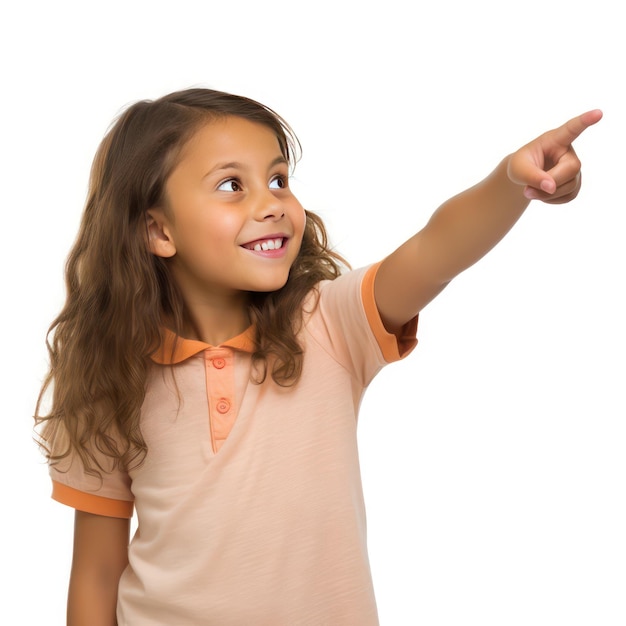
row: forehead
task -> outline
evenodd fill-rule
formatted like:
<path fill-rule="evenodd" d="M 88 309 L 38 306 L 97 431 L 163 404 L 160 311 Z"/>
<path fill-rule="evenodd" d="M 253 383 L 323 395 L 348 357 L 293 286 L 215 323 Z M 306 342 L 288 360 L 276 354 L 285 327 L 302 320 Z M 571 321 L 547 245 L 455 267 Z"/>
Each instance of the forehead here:
<path fill-rule="evenodd" d="M 229 161 L 236 162 L 266 157 L 272 160 L 282 154 L 281 146 L 274 130 L 263 124 L 255 122 L 236 116 L 228 116 L 211 120 L 201 126 L 192 136 L 182 149 L 177 166 L 189 165 L 193 162 L 203 163 L 205 167 L 212 161 L 216 162 Z"/>

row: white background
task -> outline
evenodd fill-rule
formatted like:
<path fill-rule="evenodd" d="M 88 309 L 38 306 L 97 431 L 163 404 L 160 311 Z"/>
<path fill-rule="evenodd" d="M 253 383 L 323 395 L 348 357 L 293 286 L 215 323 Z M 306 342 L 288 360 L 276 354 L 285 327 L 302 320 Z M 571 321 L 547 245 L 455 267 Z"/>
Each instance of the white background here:
<path fill-rule="evenodd" d="M 2 322 L 5 333 L 2 366 L 2 546 L 2 623 L 63 625 L 73 512 L 51 501 L 47 470 L 31 438 L 33 405 L 46 367 L 45 331 L 64 300 L 63 264 L 78 227 L 92 155 L 110 122 L 125 104 L 199 84 L 261 99 L 293 125 L 305 149 L 293 183 L 302 202 L 325 217 L 335 245 L 356 266 L 380 259 L 420 227 L 443 200 L 482 178 L 507 154 L 538 134 L 590 108 L 603 108 L 606 118 L 575 143 L 584 165 L 584 189 L 573 204 L 555 207 L 533 204 L 512 233 L 487 257 L 456 280 L 420 317 L 420 346 L 409 359 L 384 371 L 365 396 L 360 425 L 361 460 L 368 508 L 370 551 L 382 626 L 626 624 L 625 387 L 624 220 L 624 37 L 620 6 L 611 0 L 527 0 L 521 3 L 449 0 L 425 3 L 382 1 L 171 2 L 39 2 L 2 8 L 0 42 L 2 58 L 1 138 Z"/>

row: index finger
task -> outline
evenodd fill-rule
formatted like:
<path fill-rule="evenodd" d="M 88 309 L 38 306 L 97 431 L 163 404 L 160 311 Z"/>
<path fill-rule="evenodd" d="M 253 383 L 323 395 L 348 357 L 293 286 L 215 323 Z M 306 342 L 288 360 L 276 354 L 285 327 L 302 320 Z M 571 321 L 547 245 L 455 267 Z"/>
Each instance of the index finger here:
<path fill-rule="evenodd" d="M 553 131 L 555 140 L 560 144 L 566 146 L 571 145 L 576 138 L 585 130 L 590 126 L 596 124 L 603 116 L 602 110 L 595 109 L 571 119 L 564 124 Z"/>

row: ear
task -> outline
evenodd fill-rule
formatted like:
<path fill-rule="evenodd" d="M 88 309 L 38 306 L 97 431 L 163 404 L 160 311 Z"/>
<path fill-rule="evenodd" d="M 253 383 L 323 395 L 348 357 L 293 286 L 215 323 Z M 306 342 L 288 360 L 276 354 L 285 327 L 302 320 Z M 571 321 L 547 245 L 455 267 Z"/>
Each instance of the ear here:
<path fill-rule="evenodd" d="M 146 210 L 147 226 L 150 250 L 155 256 L 166 258 L 170 258 L 176 254 L 176 248 L 171 233 L 169 222 L 162 209 L 157 208 Z"/>

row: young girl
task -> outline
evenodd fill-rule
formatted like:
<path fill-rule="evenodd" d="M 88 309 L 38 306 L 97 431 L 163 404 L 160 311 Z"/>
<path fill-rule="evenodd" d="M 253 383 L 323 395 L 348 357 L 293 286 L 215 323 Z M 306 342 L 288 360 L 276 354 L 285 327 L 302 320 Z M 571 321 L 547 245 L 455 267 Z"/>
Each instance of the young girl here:
<path fill-rule="evenodd" d="M 67 302 L 51 327 L 50 368 L 35 413 L 53 482 L 53 498 L 75 508 L 74 548 L 68 600 L 68 625 L 369 626 L 378 623 L 366 549 L 365 518 L 356 444 L 357 412 L 365 389 L 383 365 L 406 356 L 414 347 L 418 312 L 456 276 L 486 254 L 510 229 L 533 198 L 556 204 L 572 200 L 580 189 L 580 164 L 570 144 L 581 132 L 601 118 L 601 111 L 590 111 L 545 134 L 504 159 L 484 181 L 442 204 L 423 229 L 381 262 L 353 272 L 329 246 L 322 221 L 300 205 L 288 186 L 299 143 L 286 123 L 270 109 L 249 99 L 206 89 L 193 89 L 132 105 L 119 117 L 96 153 L 82 225 L 66 266 Z M 129 546 L 129 527 L 135 510 L 138 528 Z M 50 411 L 44 411 L 42 400 L 52 390 Z"/>

